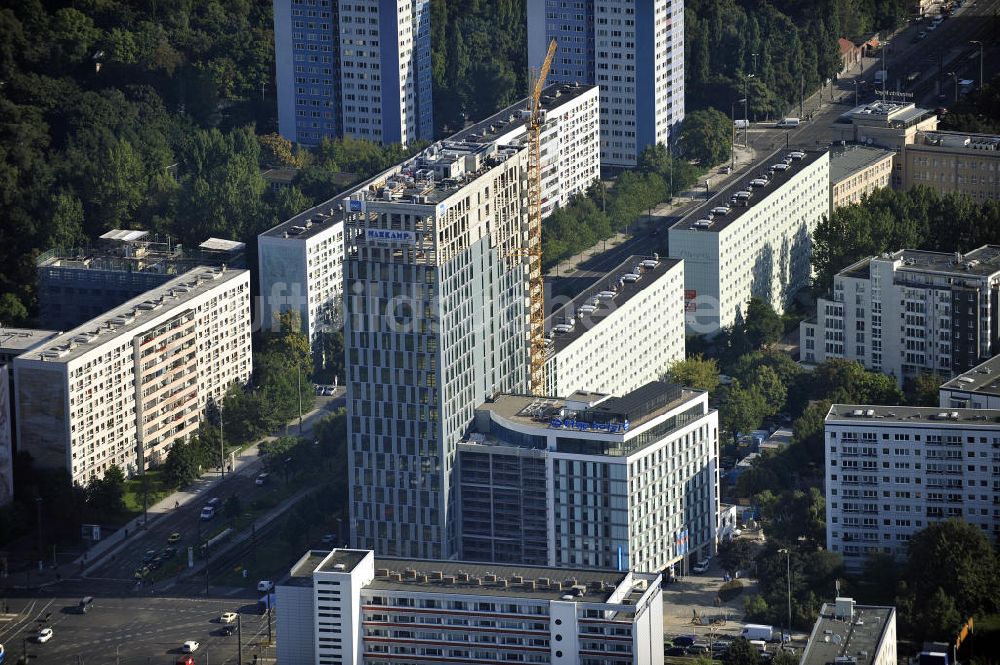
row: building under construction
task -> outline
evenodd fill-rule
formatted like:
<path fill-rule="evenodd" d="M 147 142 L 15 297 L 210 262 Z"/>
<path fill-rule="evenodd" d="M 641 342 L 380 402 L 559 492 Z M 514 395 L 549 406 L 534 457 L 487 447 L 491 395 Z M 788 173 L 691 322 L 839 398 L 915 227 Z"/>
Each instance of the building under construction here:
<path fill-rule="evenodd" d="M 198 266 L 244 268 L 244 243 L 211 237 L 193 250 L 146 231 L 116 229 L 103 234 L 96 246 L 83 248 L 55 248 L 44 253 L 37 259 L 39 322 L 42 327 L 54 330 L 69 330 Z"/>

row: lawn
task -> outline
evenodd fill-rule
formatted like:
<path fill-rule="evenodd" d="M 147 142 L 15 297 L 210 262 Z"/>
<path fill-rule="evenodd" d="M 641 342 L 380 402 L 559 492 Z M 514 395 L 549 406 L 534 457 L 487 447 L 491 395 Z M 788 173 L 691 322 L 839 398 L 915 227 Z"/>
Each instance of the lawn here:
<path fill-rule="evenodd" d="M 141 477 L 138 476 L 125 480 L 124 491 L 124 502 L 127 514 L 125 521 L 143 512 L 143 494 Z M 162 471 L 157 468 L 146 471 L 148 486 L 145 506 L 150 507 L 172 493 L 173 489 L 165 484 L 162 477 Z"/>

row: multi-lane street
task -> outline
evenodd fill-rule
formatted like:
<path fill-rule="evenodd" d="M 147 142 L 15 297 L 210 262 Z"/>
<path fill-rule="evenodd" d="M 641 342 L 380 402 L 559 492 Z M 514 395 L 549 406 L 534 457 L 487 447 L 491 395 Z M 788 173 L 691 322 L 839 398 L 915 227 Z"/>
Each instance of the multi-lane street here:
<path fill-rule="evenodd" d="M 82 665 L 104 663 L 135 665 L 174 663 L 180 658 L 182 644 L 187 640 L 196 640 L 200 645 L 195 655 L 196 662 L 217 665 L 239 662 L 238 644 L 242 643 L 243 662 L 251 663 L 255 654 L 258 658 L 274 654 L 267 646 L 268 616 L 257 613 L 253 599 L 235 597 L 227 598 L 118 597 L 113 595 L 96 595 L 87 614 L 76 612 L 81 597 L 60 596 L 47 598 L 7 599 L 9 613 L 0 616 L 0 638 L 11 662 L 26 651 L 32 662 L 56 665 Z M 226 611 L 239 612 L 240 636 L 225 634 L 219 617 Z M 41 627 L 51 627 L 54 636 L 43 645 L 34 638 Z"/>

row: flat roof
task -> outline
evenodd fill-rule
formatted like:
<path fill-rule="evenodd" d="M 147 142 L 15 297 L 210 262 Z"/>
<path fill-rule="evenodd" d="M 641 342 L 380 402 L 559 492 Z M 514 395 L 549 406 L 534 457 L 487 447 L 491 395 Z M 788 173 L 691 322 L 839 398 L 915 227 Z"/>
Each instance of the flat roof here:
<path fill-rule="evenodd" d="M 128 242 L 139 240 L 147 236 L 149 232 L 141 230 L 113 229 L 99 236 L 101 239 Z"/>
<path fill-rule="evenodd" d="M 0 327 L 0 353 L 11 353 L 20 354 L 58 335 L 58 331 L 35 329 Z"/>
<path fill-rule="evenodd" d="M 511 131 L 513 127 L 524 128 L 524 119 L 521 114 L 528 110 L 529 99 L 526 97 L 485 119 L 461 130 L 451 136 L 448 140 L 459 141 L 473 140 L 487 142 L 495 140 Z M 561 83 L 547 86 L 541 91 L 540 108 L 546 111 L 551 111 L 578 98 L 587 92 L 596 88 L 596 85 L 571 84 Z"/>
<path fill-rule="evenodd" d="M 670 231 L 720 232 L 736 221 L 744 214 L 760 202 L 765 200 L 782 186 L 798 175 L 804 168 L 825 156 L 827 152 L 794 147 L 777 150 L 755 164 L 748 173 L 742 176 L 715 194 L 700 206 L 670 227 Z M 770 180 L 766 186 L 754 190 L 747 206 L 735 205 L 730 202 L 731 198 L 737 192 L 751 189 L 749 182 L 766 175 Z M 776 171 L 772 174 L 768 173 L 769 167 L 785 160 L 789 168 L 783 171 Z M 717 207 L 731 208 L 725 215 L 710 217 L 711 210 Z M 692 225 L 701 220 L 710 220 L 710 225 L 701 230 Z M 802 153 L 803 157 L 799 160 L 787 160 L 787 155 L 794 152 Z"/>
<path fill-rule="evenodd" d="M 210 237 L 199 245 L 199 249 L 210 251 L 220 251 L 224 252 L 245 251 L 245 243 L 237 241 L 218 238 Z"/>
<path fill-rule="evenodd" d="M 344 192 L 326 201 L 304 211 L 260 234 L 261 237 L 280 238 L 285 238 L 293 240 L 305 240 L 330 229 L 342 222 L 342 200 L 348 196 L 350 192 Z"/>
<path fill-rule="evenodd" d="M 956 409 L 952 408 L 874 405 L 833 404 L 825 419 L 828 423 L 832 421 L 845 422 L 856 422 L 860 424 L 897 425 L 928 424 L 937 426 L 956 425 L 967 426 L 971 425 L 992 426 L 996 423 L 1000 423 L 1000 410 L 988 409 Z"/>
<path fill-rule="evenodd" d="M 867 652 L 870 659 L 865 661 L 859 660 L 859 665 L 872 662 L 876 649 L 879 645 L 891 617 L 896 609 L 892 607 L 868 606 L 854 605 L 854 617 L 850 620 L 835 617 L 835 604 L 824 603 L 801 661 L 801 665 L 831 665 L 840 656 L 856 656 L 861 652 Z"/>
<path fill-rule="evenodd" d="M 632 255 L 612 270 L 595 279 L 594 283 L 567 303 L 547 316 L 544 324 L 546 336 L 552 340 L 549 353 L 557 353 L 564 349 L 604 319 L 613 315 L 619 307 L 679 264 L 682 259 L 648 256 Z M 606 304 L 601 304 L 591 313 L 580 312 L 580 308 L 592 303 L 601 292 L 612 291 L 616 294 L 611 300 L 615 306 L 610 307 Z M 634 272 L 635 267 L 644 261 L 656 262 L 655 266 L 644 268 L 640 271 L 641 277 L 637 282 L 622 281 L 622 276 Z M 567 322 L 571 317 L 574 321 L 573 329 L 567 332 L 553 333 L 553 326 Z"/>
<path fill-rule="evenodd" d="M 330 553 L 329 551 L 317 550 L 310 550 L 302 558 L 291 570 L 288 578 L 280 583 L 283 586 L 295 586 L 308 587 L 313 585 L 313 574 L 319 567 L 323 561 Z"/>
<path fill-rule="evenodd" d="M 941 388 L 945 389 L 980 393 L 990 395 L 1000 395 L 1000 355 L 996 355 L 977 366 L 957 376 L 942 384 Z"/>
<path fill-rule="evenodd" d="M 830 157 L 830 177 L 831 183 L 838 183 L 849 176 L 886 159 L 890 159 L 895 155 L 895 151 L 873 147 L 857 145 L 853 145 L 842 149 L 831 150 Z"/>
<path fill-rule="evenodd" d="M 200 267 L 188 271 L 74 328 L 19 356 L 25 360 L 46 361 L 56 363 L 68 362 L 96 348 L 110 340 L 129 333 L 145 324 L 149 319 L 162 317 L 166 313 L 182 306 L 202 294 L 228 281 L 241 278 L 248 270 Z"/>
<path fill-rule="evenodd" d="M 1000 272 L 1000 245 L 985 245 L 963 254 L 920 250 L 904 249 L 874 257 L 865 258 L 838 272 L 838 275 L 865 279 L 870 278 L 870 263 L 874 260 L 890 260 L 903 262 L 895 270 L 900 273 L 915 272 L 932 272 L 961 277 L 973 276 L 988 277 Z"/>
<path fill-rule="evenodd" d="M 878 100 L 870 103 L 860 105 L 846 112 L 843 116 L 855 121 L 865 121 L 869 120 L 880 123 L 902 124 L 908 125 L 934 114 L 930 111 L 916 106 L 913 102 L 899 101 Z"/>
<path fill-rule="evenodd" d="M 376 578 L 365 588 L 379 590 L 437 592 L 470 595 L 521 597 L 542 600 L 560 600 L 567 595 L 573 595 L 573 601 L 600 603 L 607 602 L 613 592 L 627 578 L 624 572 L 565 568 L 560 567 L 523 566 L 476 562 L 408 559 L 375 557 Z M 384 571 L 401 574 L 399 580 L 378 573 Z M 421 575 L 427 575 L 427 581 L 416 581 Z M 533 589 L 525 581 L 535 581 Z M 442 579 L 432 579 L 439 574 Z M 539 580 L 547 581 L 544 585 Z M 579 595 L 574 594 L 573 587 Z"/>
<path fill-rule="evenodd" d="M 599 399 L 591 400 L 591 406 L 579 410 L 567 408 L 567 402 L 574 398 L 547 397 L 513 394 L 502 394 L 479 406 L 476 410 L 488 410 L 509 421 L 547 430 L 552 417 L 566 417 L 572 412 L 577 417 L 592 417 L 595 422 L 621 422 L 628 421 L 630 430 L 690 400 L 703 392 L 663 381 L 652 381 L 623 396 L 612 396 L 604 398 L 601 394 L 591 393 Z M 626 432 L 619 432 L 622 437 Z"/>
<path fill-rule="evenodd" d="M 923 140 L 915 145 L 919 148 L 921 145 L 946 148 L 964 148 L 981 152 L 993 152 L 1000 151 L 1000 135 L 996 135 L 980 133 L 960 132 L 935 130 L 933 131 L 921 132 L 917 137 Z"/>

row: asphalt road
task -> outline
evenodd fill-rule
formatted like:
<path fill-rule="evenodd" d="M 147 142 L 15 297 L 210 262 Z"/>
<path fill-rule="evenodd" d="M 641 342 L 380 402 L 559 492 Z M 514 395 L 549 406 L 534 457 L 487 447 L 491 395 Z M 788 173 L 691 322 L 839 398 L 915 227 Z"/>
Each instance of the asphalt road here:
<path fill-rule="evenodd" d="M 197 640 L 201 646 L 194 655 L 199 664 L 223 665 L 237 662 L 237 635 L 223 636 L 219 617 L 223 611 L 238 611 L 240 615 L 244 663 L 252 662 L 253 654 L 268 655 L 263 644 L 267 637 L 267 616 L 256 614 L 256 604 L 253 599 L 235 598 L 185 598 L 96 596 L 91 610 L 83 616 L 74 612 L 80 597 L 59 597 L 43 599 L 8 599 L 9 613 L 0 617 L 0 638 L 12 663 L 26 649 L 33 662 L 49 665 L 79 665 L 113 663 L 120 665 L 157 665 L 174 663 L 181 653 L 180 647 L 185 640 Z M 36 643 L 33 639 L 42 625 L 53 629 L 53 639 L 43 644 Z"/>
<path fill-rule="evenodd" d="M 205 539 L 201 537 L 213 535 L 224 528 L 224 518 L 220 515 L 209 521 L 200 521 L 200 512 L 207 501 L 215 496 L 223 500 L 234 494 L 246 503 L 269 489 L 257 487 L 253 481 L 261 468 L 261 460 L 253 460 L 222 480 L 210 475 L 205 477 L 188 490 L 197 493 L 198 499 L 156 516 L 151 515 L 147 528 L 138 533 L 130 533 L 128 539 L 129 545 L 112 558 L 107 558 L 99 567 L 88 574 L 88 579 L 98 580 L 117 590 L 126 590 L 135 584 L 134 572 L 142 566 L 145 553 L 149 550 L 162 551 L 168 544 L 167 539 L 173 532 L 181 533 L 182 539 L 173 545 L 178 551 L 172 562 L 186 562 L 188 546 L 195 547 Z M 343 398 L 318 397 L 316 405 L 322 409 L 304 421 L 304 429 L 308 434 L 312 423 L 325 416 L 329 411 L 343 404 Z M 290 434 L 297 434 L 297 427 L 290 427 Z M 272 478 L 273 482 L 280 482 L 280 478 Z M 112 538 L 122 538 L 117 534 Z"/>

